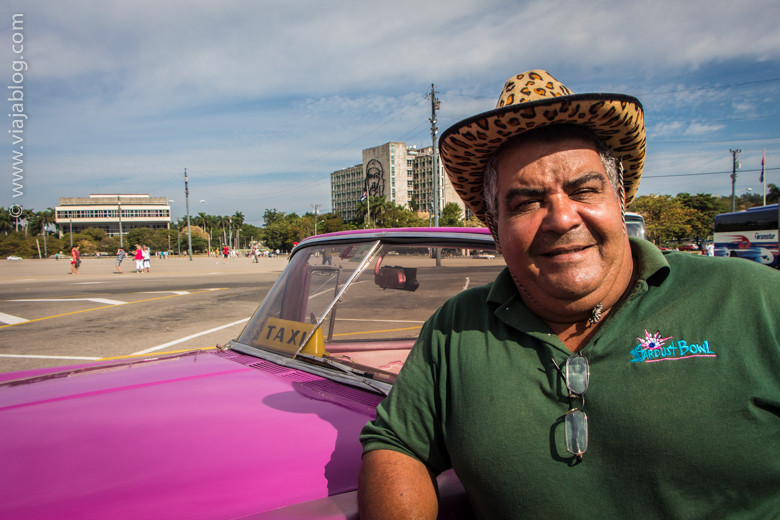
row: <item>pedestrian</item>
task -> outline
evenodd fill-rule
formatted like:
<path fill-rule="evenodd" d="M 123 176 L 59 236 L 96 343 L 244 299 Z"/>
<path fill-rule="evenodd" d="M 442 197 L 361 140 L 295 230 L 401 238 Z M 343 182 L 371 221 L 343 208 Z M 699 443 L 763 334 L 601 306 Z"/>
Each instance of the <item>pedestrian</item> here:
<path fill-rule="evenodd" d="M 137 244 L 135 247 L 134 257 L 136 269 L 136 273 L 142 273 L 144 268 L 143 261 L 143 250 L 140 245 Z"/>
<path fill-rule="evenodd" d="M 253 245 L 251 250 L 251 254 L 253 263 L 258 263 L 258 250 L 256 245 Z"/>
<path fill-rule="evenodd" d="M 732 518 L 773 518 L 780 512 L 780 334 L 780 272 L 755 263 L 681 253 L 664 254 L 650 242 L 627 235 L 623 218 L 639 187 L 646 146 L 643 109 L 638 99 L 620 94 L 575 94 L 543 70 L 522 73 L 507 81 L 496 109 L 460 121 L 440 135 L 440 157 L 453 186 L 471 211 L 488 226 L 507 266 L 490 285 L 465 290 L 448 301 L 426 322 L 393 387 L 361 434 L 364 452 L 359 487 L 360 518 L 378 518 L 391 511 L 398 518 L 434 518 L 438 509 L 434 477 L 450 467 L 457 473 L 477 518 Z"/>
<path fill-rule="evenodd" d="M 71 274 L 78 274 L 79 269 L 81 261 L 80 256 L 79 246 L 75 245 L 71 250 L 70 254 L 71 260 Z"/>
<path fill-rule="evenodd" d="M 123 272 L 121 268 L 121 264 L 124 259 L 126 255 L 126 253 L 122 247 L 120 247 L 117 251 L 116 256 L 115 267 L 119 274 L 122 274 Z"/>
<path fill-rule="evenodd" d="M 142 246 L 142 250 L 143 270 L 146 272 L 150 272 L 150 263 L 151 253 L 149 248 L 145 245 Z"/>
<path fill-rule="evenodd" d="M 230 249 L 226 244 L 223 248 L 223 255 L 224 261 L 223 263 L 227 264 L 228 262 L 230 251 Z"/>

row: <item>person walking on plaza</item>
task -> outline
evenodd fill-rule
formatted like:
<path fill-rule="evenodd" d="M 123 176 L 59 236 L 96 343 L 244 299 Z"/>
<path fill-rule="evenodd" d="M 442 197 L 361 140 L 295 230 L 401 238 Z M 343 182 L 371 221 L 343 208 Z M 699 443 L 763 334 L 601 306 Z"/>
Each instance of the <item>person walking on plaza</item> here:
<path fill-rule="evenodd" d="M 136 271 L 136 273 L 142 273 L 144 268 L 143 263 L 143 251 L 140 245 L 136 245 L 135 248 L 134 256 Z"/>
<path fill-rule="evenodd" d="M 119 274 L 122 274 L 123 272 L 121 268 L 121 264 L 124 259 L 126 255 L 126 253 L 123 248 L 119 247 L 117 251 L 116 256 L 115 267 Z"/>
<path fill-rule="evenodd" d="M 224 263 L 227 264 L 228 262 L 230 251 L 230 249 L 226 244 L 223 248 L 223 253 Z"/>
<path fill-rule="evenodd" d="M 79 246 L 77 245 L 72 248 L 70 253 L 71 261 L 71 274 L 78 274 L 79 269 L 81 261 L 80 256 Z"/>
<path fill-rule="evenodd" d="M 361 518 L 436 518 L 438 503 L 435 477 L 451 467 L 462 483 L 476 518 L 777 518 L 780 505 L 780 272 L 752 261 L 672 252 L 665 254 L 649 241 L 628 236 L 624 216 L 638 189 L 646 151 L 643 105 L 635 98 L 621 94 L 575 94 L 544 70 L 534 70 L 513 76 L 504 86 L 496 109 L 467 118 L 444 131 L 439 142 L 440 157 L 452 185 L 467 206 L 490 230 L 506 266 L 492 284 L 467 289 L 450 299 L 426 322 L 389 395 L 378 405 L 376 417 L 362 430 L 363 457 L 358 494 Z"/>
<path fill-rule="evenodd" d="M 150 270 L 150 263 L 151 253 L 149 247 L 143 244 L 142 249 L 143 270 L 148 273 Z"/>

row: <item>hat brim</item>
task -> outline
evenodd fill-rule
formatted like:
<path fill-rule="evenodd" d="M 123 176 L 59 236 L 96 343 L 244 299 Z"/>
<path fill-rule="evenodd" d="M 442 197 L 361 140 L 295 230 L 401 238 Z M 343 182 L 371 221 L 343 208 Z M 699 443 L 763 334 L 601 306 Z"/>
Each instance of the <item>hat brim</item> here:
<path fill-rule="evenodd" d="M 485 221 L 485 209 L 482 182 L 485 168 L 490 158 L 508 139 L 533 129 L 559 124 L 574 124 L 586 127 L 610 147 L 615 157 L 622 161 L 626 206 L 632 201 L 637 191 L 643 167 L 646 148 L 646 140 L 642 104 L 635 98 L 624 94 L 574 94 L 509 105 L 473 116 L 456 123 L 442 133 L 439 143 L 440 158 L 454 188 L 469 208 L 480 220 Z"/>

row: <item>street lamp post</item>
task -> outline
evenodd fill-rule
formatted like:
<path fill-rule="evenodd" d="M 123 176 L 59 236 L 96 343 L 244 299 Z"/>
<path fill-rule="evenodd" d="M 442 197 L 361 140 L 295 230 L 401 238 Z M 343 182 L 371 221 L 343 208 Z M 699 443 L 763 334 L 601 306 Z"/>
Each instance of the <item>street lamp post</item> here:
<path fill-rule="evenodd" d="M 733 158 L 733 167 L 731 177 L 732 182 L 731 205 L 731 212 L 735 212 L 735 187 L 737 176 L 737 171 L 740 167 L 740 164 L 738 160 L 739 155 L 742 150 L 740 149 L 731 149 L 730 152 Z"/>
<path fill-rule="evenodd" d="M 117 195 L 118 203 L 118 214 L 119 230 L 120 244 L 120 248 L 123 248 L 123 238 L 122 217 L 121 200 L 121 196 Z"/>
<path fill-rule="evenodd" d="M 191 234 L 190 215 L 189 210 L 189 198 L 188 179 L 186 167 L 184 171 L 185 191 L 186 210 L 186 214 L 188 233 L 188 250 L 189 260 L 192 261 L 192 257 L 193 255 L 192 251 Z"/>

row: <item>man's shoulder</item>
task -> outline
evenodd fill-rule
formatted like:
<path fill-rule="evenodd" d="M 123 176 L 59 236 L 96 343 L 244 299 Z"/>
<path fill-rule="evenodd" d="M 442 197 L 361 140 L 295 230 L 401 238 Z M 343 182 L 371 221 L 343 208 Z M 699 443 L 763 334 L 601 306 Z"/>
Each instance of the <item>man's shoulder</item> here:
<path fill-rule="evenodd" d="M 672 278 L 676 284 L 689 284 L 717 291 L 725 291 L 729 290 L 754 292 L 775 291 L 780 287 L 780 271 L 771 267 L 747 259 L 720 257 L 712 257 L 705 255 L 696 255 L 680 252 L 665 254 L 671 268 Z"/>

